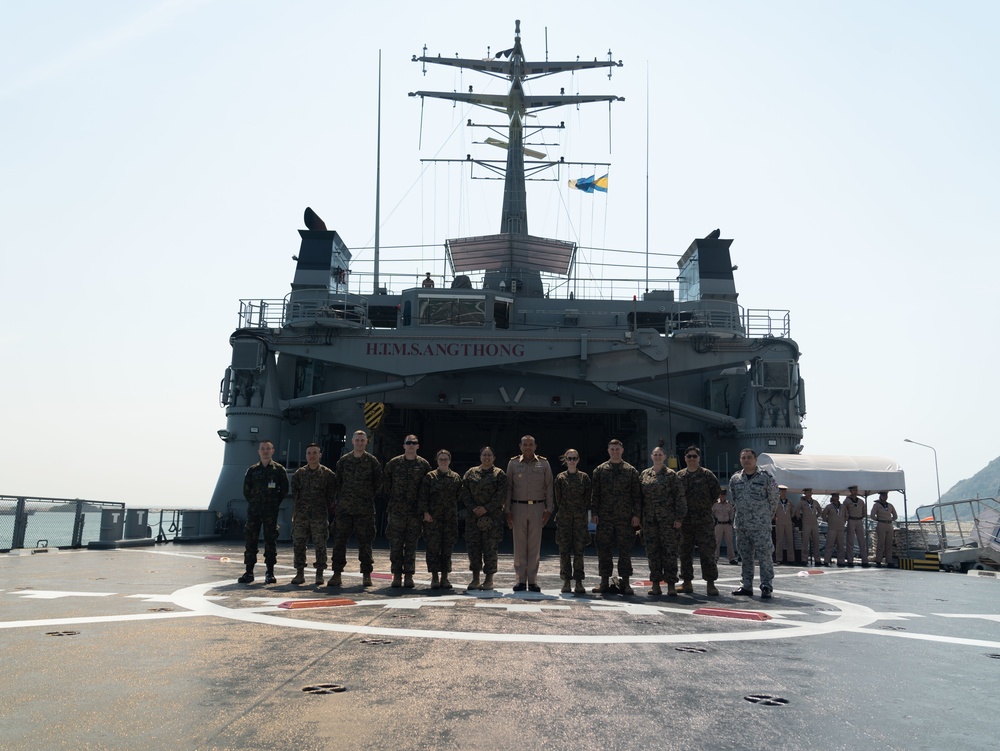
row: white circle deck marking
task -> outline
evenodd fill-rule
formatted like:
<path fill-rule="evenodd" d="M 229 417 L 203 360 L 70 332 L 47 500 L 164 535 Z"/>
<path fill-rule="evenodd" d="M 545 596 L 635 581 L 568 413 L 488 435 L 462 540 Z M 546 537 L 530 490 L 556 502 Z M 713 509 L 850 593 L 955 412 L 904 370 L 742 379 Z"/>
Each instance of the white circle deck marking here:
<path fill-rule="evenodd" d="M 313 621 L 268 614 L 257 609 L 230 608 L 206 598 L 206 594 L 213 589 L 231 586 L 231 579 L 192 586 L 175 591 L 171 598 L 177 605 L 204 614 L 228 619 L 289 628 L 369 635 L 495 642 L 613 644 L 657 644 L 723 642 L 796 638 L 859 629 L 878 620 L 880 615 L 868 607 L 816 595 L 795 593 L 799 597 L 838 608 L 830 620 L 818 623 L 799 622 L 783 618 L 766 622 L 768 627 L 738 632 L 633 634 L 610 633 L 602 634 L 573 634 L 511 633 L 382 627 Z M 627 613 L 635 603 L 624 603 L 617 607 L 606 601 L 589 600 L 578 605 L 598 612 L 616 611 Z M 460 594 L 425 602 L 451 602 L 457 605 L 468 603 L 474 606 L 481 602 L 479 598 Z M 355 606 L 343 606 L 338 612 L 356 607 L 385 606 L 393 603 L 376 600 L 362 600 Z M 642 603 L 641 608 L 645 614 L 653 607 L 664 615 L 676 614 L 676 608 L 660 608 Z M 571 608 L 567 600 L 556 600 L 552 603 Z M 531 600 L 520 600 L 510 604 L 524 605 L 531 604 Z"/>

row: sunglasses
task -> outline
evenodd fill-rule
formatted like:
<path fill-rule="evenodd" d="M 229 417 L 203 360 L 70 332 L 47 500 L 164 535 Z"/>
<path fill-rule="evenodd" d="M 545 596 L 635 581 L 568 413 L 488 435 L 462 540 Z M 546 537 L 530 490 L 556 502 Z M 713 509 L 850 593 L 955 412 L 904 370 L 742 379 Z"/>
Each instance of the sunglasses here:
<path fill-rule="evenodd" d="M 695 459 L 699 458 L 699 456 L 695 454 L 688 454 L 690 455 L 685 455 L 684 459 Z"/>
<path fill-rule="evenodd" d="M 565 457 L 565 460 L 568 461 L 579 461 L 579 457 Z"/>
<path fill-rule="evenodd" d="M 404 445 L 419 445 L 419 441 L 412 441 L 408 440 L 404 442 Z"/>

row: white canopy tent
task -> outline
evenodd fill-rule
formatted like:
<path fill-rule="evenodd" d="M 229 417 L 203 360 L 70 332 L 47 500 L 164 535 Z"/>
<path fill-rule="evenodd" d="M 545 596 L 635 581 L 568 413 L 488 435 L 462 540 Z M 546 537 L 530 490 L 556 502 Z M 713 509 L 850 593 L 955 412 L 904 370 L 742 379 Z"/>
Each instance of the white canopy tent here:
<path fill-rule="evenodd" d="M 905 493 L 904 473 L 896 461 L 890 458 L 873 456 L 846 456 L 786 454 L 773 454 L 763 453 L 758 456 L 758 466 L 771 474 L 778 484 L 786 485 L 790 492 L 800 492 L 804 488 L 811 488 L 814 494 L 846 493 L 847 487 L 857 485 L 861 495 L 877 493 L 883 491 L 899 491 Z"/>

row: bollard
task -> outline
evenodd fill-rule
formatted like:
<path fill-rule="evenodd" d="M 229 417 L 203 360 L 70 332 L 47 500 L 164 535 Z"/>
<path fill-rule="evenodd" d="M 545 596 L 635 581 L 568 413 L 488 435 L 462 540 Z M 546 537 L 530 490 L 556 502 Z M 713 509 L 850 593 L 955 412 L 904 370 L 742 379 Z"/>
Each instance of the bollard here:
<path fill-rule="evenodd" d="M 124 509 L 107 509 L 102 511 L 100 531 L 99 538 L 100 542 L 115 542 L 123 538 L 124 522 L 124 518 L 125 514 Z"/>
<path fill-rule="evenodd" d="M 130 509 L 126 511 L 124 527 L 124 538 L 129 539 L 147 538 L 151 536 L 148 524 L 148 509 Z"/>

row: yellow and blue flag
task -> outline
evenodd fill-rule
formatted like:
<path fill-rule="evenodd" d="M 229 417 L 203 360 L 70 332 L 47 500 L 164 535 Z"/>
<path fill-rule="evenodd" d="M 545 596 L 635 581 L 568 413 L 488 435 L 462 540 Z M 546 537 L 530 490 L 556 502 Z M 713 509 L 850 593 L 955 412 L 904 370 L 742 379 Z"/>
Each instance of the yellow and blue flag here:
<path fill-rule="evenodd" d="M 608 188 L 608 174 L 596 179 L 594 175 L 584 178 L 568 181 L 569 186 L 592 194 L 594 191 L 607 192 Z"/>

